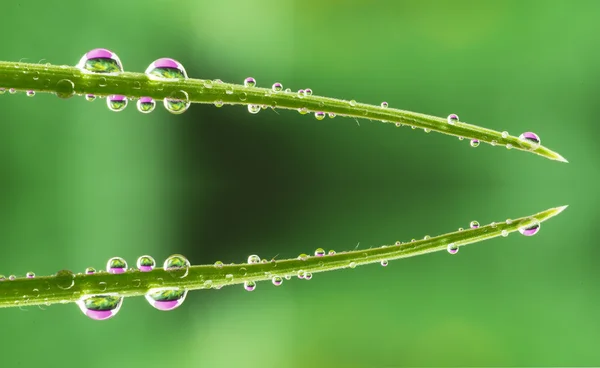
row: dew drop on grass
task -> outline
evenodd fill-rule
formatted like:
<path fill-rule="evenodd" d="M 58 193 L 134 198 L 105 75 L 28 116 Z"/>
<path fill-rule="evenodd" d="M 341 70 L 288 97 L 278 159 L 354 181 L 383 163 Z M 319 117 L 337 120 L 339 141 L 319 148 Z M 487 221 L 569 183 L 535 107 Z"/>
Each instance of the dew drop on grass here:
<path fill-rule="evenodd" d="M 122 64 L 119 58 L 116 54 L 109 50 L 101 48 L 97 48 L 86 53 L 80 60 L 76 67 L 85 73 L 115 73 L 122 72 L 123 70 Z"/>
<path fill-rule="evenodd" d="M 249 112 L 252 114 L 258 114 L 256 113 L 260 112 L 261 108 L 259 105 L 253 104 L 249 104 L 247 107 Z"/>
<path fill-rule="evenodd" d="M 261 262 L 261 260 L 259 256 L 257 255 L 249 255 L 247 263 L 250 264 L 257 264 Z"/>
<path fill-rule="evenodd" d="M 186 277 L 189 271 L 190 263 L 186 257 L 179 254 L 175 254 L 168 257 L 165 261 L 163 265 L 163 269 L 168 272 L 174 277 L 178 277 L 181 278 Z"/>
<path fill-rule="evenodd" d="M 304 278 L 306 274 L 307 273 L 303 270 L 299 270 L 297 273 L 297 277 L 300 279 L 304 279 Z"/>
<path fill-rule="evenodd" d="M 382 101 L 380 106 L 383 108 L 387 108 L 389 106 L 388 102 L 384 101 L 383 103 Z"/>
<path fill-rule="evenodd" d="M 350 106 L 354 107 L 355 105 L 356 107 L 357 102 L 354 100 L 350 100 L 349 102 Z"/>
<path fill-rule="evenodd" d="M 136 264 L 137 268 L 142 272 L 149 272 L 153 270 L 155 268 L 156 264 L 154 258 L 148 255 L 143 255 L 138 258 Z"/>
<path fill-rule="evenodd" d="M 520 141 L 527 142 L 531 144 L 533 149 L 535 149 L 539 147 L 541 143 L 541 141 L 538 135 L 532 132 L 523 132 L 519 137 Z"/>
<path fill-rule="evenodd" d="M 151 306 L 159 310 L 164 311 L 169 311 L 174 309 L 180 306 L 184 301 L 187 295 L 187 289 L 185 289 L 174 287 L 169 288 L 159 288 L 151 289 L 145 294 L 145 298 Z"/>
<path fill-rule="evenodd" d="M 470 146 L 473 147 L 478 147 L 480 145 L 480 141 L 476 139 L 472 139 L 470 142 Z"/>
<path fill-rule="evenodd" d="M 223 267 L 224 265 L 225 264 L 221 261 L 217 261 L 214 263 L 214 267 L 216 268 L 220 268 L 219 269 Z"/>
<path fill-rule="evenodd" d="M 72 81 L 68 79 L 60 79 L 55 86 L 56 96 L 62 99 L 67 99 L 75 95 L 75 87 L 73 81 Z"/>
<path fill-rule="evenodd" d="M 315 256 L 317 257 L 321 257 L 325 255 L 325 250 L 322 248 L 317 248 L 314 253 Z"/>
<path fill-rule="evenodd" d="M 87 267 L 84 272 L 87 275 L 95 274 L 96 272 L 95 268 L 91 267 Z"/>
<path fill-rule="evenodd" d="M 124 273 L 127 269 L 127 263 L 123 258 L 119 257 L 113 257 L 113 258 L 108 259 L 106 267 L 106 271 L 113 274 L 119 274 Z"/>
<path fill-rule="evenodd" d="M 13 281 L 17 278 L 16 277 L 15 275 L 9 275 L 8 279 L 10 280 L 8 281 Z"/>
<path fill-rule="evenodd" d="M 354 262 L 350 262 L 349 267 L 353 269 L 358 265 Z"/>
<path fill-rule="evenodd" d="M 164 99 L 163 102 L 165 109 L 169 112 L 173 114 L 180 114 L 184 113 L 188 109 L 191 104 L 187 92 L 182 90 L 171 93 L 170 97 Z"/>
<path fill-rule="evenodd" d="M 214 103 L 215 107 L 219 108 L 223 106 L 224 104 L 225 103 L 221 100 L 216 100 Z"/>
<path fill-rule="evenodd" d="M 336 114 L 334 113 L 330 113 L 332 112 L 328 113 L 329 118 L 330 118 L 332 119 L 336 117 Z"/>
<path fill-rule="evenodd" d="M 256 287 L 256 282 L 252 281 L 245 281 L 244 284 L 244 289 L 247 291 L 254 291 Z"/>
<path fill-rule="evenodd" d="M 10 88 L 9 91 L 10 94 L 15 94 L 17 92 L 15 88 Z"/>
<path fill-rule="evenodd" d="M 449 243 L 447 247 L 447 251 L 451 254 L 456 254 L 458 252 L 459 248 L 456 244 L 452 243 Z"/>
<path fill-rule="evenodd" d="M 0 275 L 0 282 L 7 280 L 5 279 L 7 278 L 3 275 Z"/>
<path fill-rule="evenodd" d="M 532 236 L 538 233 L 540 228 L 540 223 L 536 220 L 535 222 L 530 225 L 522 227 L 519 228 L 519 232 L 523 235 L 528 236 Z"/>
<path fill-rule="evenodd" d="M 304 276 L 304 279 L 307 280 L 311 280 L 313 276 L 311 272 L 306 272 Z"/>
<path fill-rule="evenodd" d="M 312 96 L 313 93 L 312 89 L 308 88 L 304 90 L 303 94 L 305 97 L 310 96 Z"/>
<path fill-rule="evenodd" d="M 154 61 L 149 65 L 145 71 L 145 73 L 149 79 L 153 80 L 162 81 L 174 81 L 188 78 L 187 73 L 183 65 L 176 60 L 171 58 L 161 58 Z"/>
<path fill-rule="evenodd" d="M 506 131 L 505 131 L 501 132 L 502 139 L 503 138 L 507 138 L 509 135 L 510 134 Z"/>
<path fill-rule="evenodd" d="M 128 102 L 128 100 L 126 96 L 120 95 L 109 95 L 106 99 L 108 108 L 112 111 L 117 112 L 123 111 L 127 106 Z"/>
<path fill-rule="evenodd" d="M 35 278 L 35 273 L 33 272 L 27 272 L 26 274 L 26 278 Z"/>
<path fill-rule="evenodd" d="M 85 100 L 91 102 L 95 100 L 96 98 L 96 96 L 92 94 L 86 94 L 85 96 Z"/>
<path fill-rule="evenodd" d="M 277 82 L 272 85 L 272 91 L 275 92 L 281 92 L 283 90 L 283 86 L 282 83 Z"/>
<path fill-rule="evenodd" d="M 480 226 L 479 222 L 474 220 L 470 222 L 470 228 L 475 229 L 480 227 Z"/>
<path fill-rule="evenodd" d="M 272 281 L 273 285 L 278 286 L 280 286 L 282 284 L 283 280 L 283 278 L 279 276 L 274 276 L 273 278 L 272 276 Z"/>
<path fill-rule="evenodd" d="M 136 103 L 137 108 L 139 112 L 147 114 L 148 113 L 150 113 L 155 110 L 156 104 L 155 100 L 149 97 L 141 97 Z"/>
<path fill-rule="evenodd" d="M 296 258 L 299 260 L 305 261 L 307 260 L 309 256 L 306 254 L 303 253 L 301 254 Z"/>
<path fill-rule="evenodd" d="M 503 237 L 507 237 L 509 234 L 510 233 L 506 230 L 502 230 L 501 233 L 501 234 Z"/>
<path fill-rule="evenodd" d="M 334 250 L 330 250 L 328 253 L 329 256 L 332 256 L 336 254 L 336 251 Z"/>
<path fill-rule="evenodd" d="M 385 267 L 388 266 L 388 261 L 386 260 L 381 260 L 380 264 Z"/>
<path fill-rule="evenodd" d="M 448 125 L 449 124 L 453 125 L 460 120 L 457 114 L 450 114 L 447 118 Z"/>
<path fill-rule="evenodd" d="M 120 309 L 124 298 L 117 295 L 89 295 L 83 297 L 76 302 L 83 313 L 90 318 L 96 320 L 106 320 L 116 315 Z"/>
<path fill-rule="evenodd" d="M 31 97 L 35 96 L 35 91 L 31 90 L 27 90 L 29 91 L 26 91 L 26 95 L 29 97 Z"/>
<path fill-rule="evenodd" d="M 0 88 L 0 94 L 5 94 L 6 90 L 5 88 Z"/>
<path fill-rule="evenodd" d="M 244 86 L 247 87 L 255 87 L 256 85 L 256 81 L 253 77 L 249 77 L 244 80 Z"/>
<path fill-rule="evenodd" d="M 321 111 L 317 111 L 319 112 L 315 112 L 315 118 L 318 120 L 323 120 L 325 117 L 325 113 Z"/>

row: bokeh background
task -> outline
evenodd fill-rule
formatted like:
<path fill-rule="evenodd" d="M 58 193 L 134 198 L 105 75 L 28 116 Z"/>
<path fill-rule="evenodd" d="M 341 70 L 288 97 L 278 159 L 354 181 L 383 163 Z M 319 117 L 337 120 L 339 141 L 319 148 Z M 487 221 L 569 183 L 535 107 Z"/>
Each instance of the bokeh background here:
<path fill-rule="evenodd" d="M 368 121 L 339 118 L 320 121 L 288 111 L 250 113 L 243 107 L 192 106 L 184 115 L 174 116 L 161 109 L 143 116 L 131 105 L 122 113 L 109 112 L 104 102 L 39 94 L 30 99 L 23 94 L 0 96 L 0 273 L 48 275 L 65 268 L 80 272 L 87 266 L 102 268 L 109 257 L 120 255 L 131 263 L 147 252 L 160 262 L 171 253 L 184 253 L 193 264 L 245 261 L 249 254 L 287 259 L 320 247 L 337 251 L 375 246 L 453 231 L 475 219 L 483 223 L 519 217 L 568 203 L 570 209 L 546 223 L 536 237 L 509 236 L 462 248 L 456 257 L 443 252 L 390 263 L 315 275 L 311 281 L 292 280 L 277 288 L 263 282 L 250 294 L 240 286 L 192 293 L 181 307 L 171 312 L 154 311 L 143 298 L 127 298 L 117 317 L 103 322 L 87 319 L 75 305 L 0 309 L 0 357 L 2 367 L 52 366 L 97 368 L 110 366 L 243 367 L 485 366 L 575 366 L 600 364 L 598 206 L 600 35 L 600 1 L 528 1 L 148 0 L 98 2 L 23 0 L 2 2 L 0 60 L 74 64 L 89 49 L 103 46 L 118 53 L 127 71 L 142 71 L 156 58 L 168 56 L 183 62 L 190 76 L 238 82 L 251 75 L 264 87 L 278 81 L 295 90 L 310 87 L 318 94 L 376 104 L 386 100 L 394 107 L 440 116 L 457 113 L 461 120 L 514 134 L 534 130 L 548 147 L 562 153 L 571 163 L 553 162 L 534 155 L 483 145 L 476 149 L 452 137 Z"/>

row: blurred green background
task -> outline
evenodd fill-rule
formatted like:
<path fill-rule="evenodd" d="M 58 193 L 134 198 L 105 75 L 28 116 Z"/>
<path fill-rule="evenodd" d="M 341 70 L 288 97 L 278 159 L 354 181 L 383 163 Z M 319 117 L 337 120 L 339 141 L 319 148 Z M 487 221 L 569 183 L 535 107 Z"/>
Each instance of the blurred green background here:
<path fill-rule="evenodd" d="M 116 318 L 102 322 L 85 318 L 75 304 L 0 310 L 1 367 L 53 366 L 97 368 L 111 366 L 242 367 L 487 366 L 575 366 L 600 364 L 598 205 L 600 53 L 599 1 L 490 1 L 142 0 L 96 2 L 4 1 L 0 17 L 4 33 L 0 48 L 0 60 L 75 64 L 86 51 L 102 46 L 117 52 L 127 71 L 142 71 L 156 58 L 167 56 L 181 60 L 190 76 L 238 82 L 251 75 L 264 87 L 278 81 L 295 90 L 310 87 L 316 94 L 378 104 L 385 99 L 391 106 L 439 116 L 457 113 L 461 120 L 517 135 L 524 131 L 538 132 L 544 145 L 563 154 L 571 163 L 563 164 L 522 152 L 483 145 L 476 149 L 451 137 L 379 123 L 340 118 L 321 121 L 289 111 L 250 113 L 243 107 L 194 106 L 178 117 L 158 108 L 153 114 L 141 115 L 131 104 L 123 113 L 110 112 L 103 101 L 63 100 L 41 93 L 30 99 L 23 94 L 0 96 L 0 274 L 23 276 L 29 270 L 45 276 L 65 268 L 80 272 L 87 266 L 102 268 L 109 257 L 120 255 L 131 263 L 147 252 L 160 262 L 171 253 L 184 253 L 193 264 L 245 261 L 249 254 L 286 259 L 319 247 L 340 250 L 363 248 L 453 231 L 475 219 L 485 223 L 523 216 L 568 203 L 570 209 L 546 223 L 534 238 L 513 235 L 466 247 L 455 257 L 443 252 L 390 263 L 388 267 L 371 266 L 316 275 L 311 281 L 289 280 L 280 288 L 261 282 L 254 293 L 245 292 L 241 286 L 191 293 L 184 304 L 172 313 L 153 310 L 143 298 L 128 298 Z"/>

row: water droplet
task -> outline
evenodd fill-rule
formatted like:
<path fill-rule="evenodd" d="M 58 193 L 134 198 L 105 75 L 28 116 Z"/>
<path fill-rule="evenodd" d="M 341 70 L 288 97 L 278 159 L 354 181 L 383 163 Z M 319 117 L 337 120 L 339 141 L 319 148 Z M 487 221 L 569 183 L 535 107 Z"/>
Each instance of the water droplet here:
<path fill-rule="evenodd" d="M 286 275 L 284 278 L 287 280 L 291 280 L 292 275 L 291 277 L 291 275 Z"/>
<path fill-rule="evenodd" d="M 395 244 L 397 246 L 399 246 L 403 243 L 400 241 L 396 241 Z"/>
<path fill-rule="evenodd" d="M 281 83 L 277 82 L 272 85 L 272 91 L 275 92 L 281 92 L 283 89 L 283 85 Z"/>
<path fill-rule="evenodd" d="M 253 104 L 249 104 L 247 107 L 249 112 L 252 114 L 257 114 L 261 109 L 262 108 L 258 105 Z"/>
<path fill-rule="evenodd" d="M 308 113 L 308 109 L 305 107 L 301 107 L 303 108 L 298 108 L 298 112 L 303 115 L 307 114 Z"/>
<path fill-rule="evenodd" d="M 314 253 L 315 256 L 320 257 L 324 256 L 325 254 L 325 250 L 322 248 L 317 248 Z"/>
<path fill-rule="evenodd" d="M 357 102 L 354 100 L 350 100 L 349 102 L 350 106 L 354 106 L 352 107 L 356 106 Z"/>
<path fill-rule="evenodd" d="M 136 105 L 139 112 L 146 113 L 150 113 L 155 110 L 156 104 L 155 100 L 149 97 L 142 97 L 137 101 Z"/>
<path fill-rule="evenodd" d="M 272 276 L 272 281 L 273 285 L 278 286 L 280 286 L 282 284 L 283 280 L 283 278 L 279 276 L 274 276 L 273 278 Z"/>
<path fill-rule="evenodd" d="M 538 135 L 532 132 L 523 132 L 519 137 L 520 141 L 527 142 L 531 144 L 533 149 L 534 149 L 540 146 L 541 142 L 541 141 Z"/>
<path fill-rule="evenodd" d="M 190 263 L 186 257 L 179 254 L 175 254 L 168 257 L 165 261 L 163 265 L 163 269 L 169 272 L 173 277 L 177 277 L 181 278 L 186 277 L 189 271 Z"/>
<path fill-rule="evenodd" d="M 300 254 L 297 258 L 299 260 L 305 261 L 307 260 L 309 256 L 308 255 L 303 253 L 304 254 Z"/>
<path fill-rule="evenodd" d="M 102 77 L 98 79 L 98 85 L 99 87 L 103 87 L 107 86 L 107 82 L 108 83 L 106 78 L 104 77 Z"/>
<path fill-rule="evenodd" d="M 426 237 L 425 235 L 423 239 L 425 240 L 429 240 L 430 238 L 429 234 L 428 236 L 427 234 Z"/>
<path fill-rule="evenodd" d="M 430 133 L 432 131 L 430 129 L 426 128 L 424 128 L 424 132 L 426 133 Z"/>
<path fill-rule="evenodd" d="M 522 227 L 519 228 L 519 232 L 523 235 L 528 236 L 532 236 L 538 233 L 540 228 L 540 224 L 537 220 L 533 220 L 535 221 L 530 225 Z"/>
<path fill-rule="evenodd" d="M 380 264 L 385 267 L 388 266 L 388 261 L 384 259 L 385 260 L 381 260 Z"/>
<path fill-rule="evenodd" d="M 172 93 L 169 98 L 165 98 L 163 101 L 164 106 L 167 111 L 174 114 L 180 114 L 184 113 L 188 109 L 191 104 L 187 92 L 181 90 Z"/>
<path fill-rule="evenodd" d="M 84 272 L 87 275 L 95 274 L 96 271 L 95 268 L 91 267 L 87 267 Z"/>
<path fill-rule="evenodd" d="M 497 141 L 495 140 L 493 140 L 489 143 L 493 146 L 496 146 L 497 145 Z"/>
<path fill-rule="evenodd" d="M 149 79 L 154 80 L 165 81 L 169 81 L 183 79 L 187 79 L 188 77 L 185 69 L 182 64 L 175 60 L 171 58 L 161 58 L 154 61 L 149 65 L 145 71 L 145 73 Z"/>
<path fill-rule="evenodd" d="M 358 265 L 354 262 L 350 262 L 349 267 L 353 269 Z"/>
<path fill-rule="evenodd" d="M 17 278 L 16 277 L 15 275 L 9 275 L 8 279 L 10 280 L 8 281 L 13 281 Z"/>
<path fill-rule="evenodd" d="M 476 139 L 472 139 L 470 142 L 470 146 L 473 147 L 478 147 L 480 145 L 480 141 Z"/>
<path fill-rule="evenodd" d="M 448 114 L 447 120 L 448 124 L 454 125 L 455 123 L 459 121 L 459 118 L 457 114 L 450 114 L 449 116 Z"/>
<path fill-rule="evenodd" d="M 138 258 L 136 264 L 138 269 L 142 272 L 148 272 L 152 271 L 155 267 L 156 263 L 153 257 L 152 257 L 148 255 L 143 255 Z"/>
<path fill-rule="evenodd" d="M 506 230 L 502 230 L 501 233 L 501 234 L 503 237 L 507 237 L 509 234 L 510 233 Z"/>
<path fill-rule="evenodd" d="M 215 107 L 219 108 L 223 106 L 224 104 L 222 100 L 216 100 L 214 103 Z"/>
<path fill-rule="evenodd" d="M 447 247 L 447 251 L 451 254 L 456 254 L 458 252 L 459 248 L 458 246 L 453 243 L 449 243 Z"/>
<path fill-rule="evenodd" d="M 213 87 L 213 82 L 210 80 L 205 80 L 204 83 L 204 87 L 209 89 Z"/>
<path fill-rule="evenodd" d="M 56 273 L 55 278 L 55 282 L 57 286 L 61 289 L 66 290 L 70 289 L 74 284 L 75 275 L 72 271 L 68 270 L 61 270 Z"/>
<path fill-rule="evenodd" d="M 26 274 L 26 278 L 33 278 L 35 277 L 35 273 L 33 272 L 27 272 Z"/>
<path fill-rule="evenodd" d="M 117 73 L 123 71 L 122 63 L 117 55 L 109 50 L 100 48 L 98 48 L 90 51 L 82 57 L 76 67 L 85 73 Z"/>
<path fill-rule="evenodd" d="M 315 118 L 318 120 L 323 120 L 325 117 L 325 113 L 321 111 L 317 111 L 319 112 L 315 112 Z"/>
<path fill-rule="evenodd" d="M 9 91 L 10 94 L 15 94 L 17 92 L 15 88 L 10 88 Z"/>
<path fill-rule="evenodd" d="M 504 222 L 508 225 L 512 224 L 512 220 L 510 219 L 508 219 Z"/>
<path fill-rule="evenodd" d="M 505 131 L 501 132 L 502 139 L 503 138 L 507 138 L 509 135 L 510 134 L 506 131 Z"/>
<path fill-rule="evenodd" d="M 304 276 L 305 281 L 306 280 L 308 280 L 312 279 L 312 275 L 313 276 L 311 272 L 306 272 Z"/>
<path fill-rule="evenodd" d="M 216 268 L 220 268 L 219 269 L 223 267 L 224 265 L 225 264 L 221 261 L 217 261 L 214 263 L 214 267 Z"/>
<path fill-rule="evenodd" d="M 233 88 L 234 87 L 229 86 L 227 87 L 226 88 L 226 94 L 230 95 L 234 93 Z"/>
<path fill-rule="evenodd" d="M 256 287 L 256 282 L 252 281 L 245 281 L 244 283 L 244 287 L 246 291 L 254 291 Z"/>
<path fill-rule="evenodd" d="M 383 108 L 387 108 L 388 106 L 388 102 L 385 101 L 381 103 L 381 107 Z"/>
<path fill-rule="evenodd" d="M 259 256 L 257 255 L 249 255 L 247 263 L 250 264 L 256 264 L 260 263 L 261 260 Z"/>
<path fill-rule="evenodd" d="M 128 102 L 128 98 L 122 95 L 111 95 L 106 98 L 108 108 L 112 111 L 117 112 L 123 111 L 127 106 Z"/>
<path fill-rule="evenodd" d="M 459 227 L 457 231 L 460 232 L 462 232 L 464 229 L 461 227 Z"/>
<path fill-rule="evenodd" d="M 72 81 L 68 79 L 62 79 L 57 82 L 55 89 L 56 91 L 56 96 L 62 99 L 67 99 L 75 95 L 75 87 L 73 81 Z"/>
<path fill-rule="evenodd" d="M 27 90 L 29 91 L 26 91 L 26 95 L 29 97 L 31 97 L 35 96 L 35 91 L 31 90 Z"/>
<path fill-rule="evenodd" d="M 308 96 L 312 96 L 313 92 L 312 89 L 308 88 L 306 89 L 305 89 L 303 94 L 305 97 Z"/>
<path fill-rule="evenodd" d="M 5 279 L 7 278 L 3 275 L 0 275 L 0 282 L 7 280 Z"/>
<path fill-rule="evenodd" d="M 247 87 L 255 87 L 256 85 L 256 81 L 253 77 L 249 77 L 244 80 L 244 86 Z"/>
<path fill-rule="evenodd" d="M 95 100 L 96 98 L 96 96 L 92 94 L 86 94 L 85 97 L 86 101 L 89 101 L 90 102 Z"/>
<path fill-rule="evenodd" d="M 334 113 L 328 113 L 329 118 L 335 118 L 336 116 L 336 114 Z"/>
<path fill-rule="evenodd" d="M 328 255 L 332 256 L 336 254 L 335 250 L 330 250 L 328 253 Z"/>
<path fill-rule="evenodd" d="M 291 89 L 290 88 L 286 88 L 285 91 L 286 93 L 290 93 L 291 91 Z"/>
<path fill-rule="evenodd" d="M 87 316 L 95 320 L 105 320 L 116 315 L 120 309 L 124 298 L 117 295 L 93 295 L 91 296 L 85 296 L 76 302 L 83 313 Z"/>
<path fill-rule="evenodd" d="M 297 272 L 297 277 L 300 279 L 304 279 L 306 272 L 304 270 L 300 270 L 298 271 Z"/>
<path fill-rule="evenodd" d="M 123 258 L 119 257 L 113 257 L 108 260 L 106 267 L 106 271 L 113 274 L 119 274 L 124 273 L 127 269 L 127 263 Z"/>
<path fill-rule="evenodd" d="M 475 229 L 480 227 L 480 226 L 479 222 L 474 220 L 470 222 L 470 228 Z"/>
<path fill-rule="evenodd" d="M 183 289 L 175 287 L 169 288 L 160 288 L 150 289 L 145 295 L 146 300 L 148 301 L 150 305 L 159 310 L 164 311 L 169 311 L 174 309 L 180 306 L 184 301 L 187 295 L 187 289 Z"/>
<path fill-rule="evenodd" d="M 506 148 L 508 149 L 512 149 L 513 148 L 512 144 L 506 144 Z"/>
<path fill-rule="evenodd" d="M 0 94 L 5 94 L 6 90 L 5 88 L 0 88 Z"/>

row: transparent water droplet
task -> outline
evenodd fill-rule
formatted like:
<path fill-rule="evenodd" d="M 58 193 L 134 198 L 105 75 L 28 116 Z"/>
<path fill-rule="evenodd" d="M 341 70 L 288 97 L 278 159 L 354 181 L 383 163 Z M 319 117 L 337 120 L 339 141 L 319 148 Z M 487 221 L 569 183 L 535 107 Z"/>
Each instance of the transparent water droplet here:
<path fill-rule="evenodd" d="M 10 94 L 14 94 L 18 91 L 14 88 L 10 88 L 9 91 Z"/>
<path fill-rule="evenodd" d="M 254 291 L 256 287 L 256 282 L 252 281 L 245 281 L 244 284 L 244 289 L 247 291 Z"/>
<path fill-rule="evenodd" d="M 497 141 L 495 140 L 493 140 L 489 143 L 493 146 L 496 146 L 497 145 Z"/>
<path fill-rule="evenodd" d="M 106 270 L 108 272 L 114 274 L 119 274 L 124 273 L 127 269 L 127 263 L 123 258 L 119 257 L 112 257 L 107 261 Z"/>
<path fill-rule="evenodd" d="M 226 94 L 230 95 L 234 93 L 233 87 L 229 86 L 227 87 L 226 88 Z"/>
<path fill-rule="evenodd" d="M 26 274 L 26 278 L 30 278 L 30 279 L 35 277 L 35 273 L 33 272 L 27 272 Z"/>
<path fill-rule="evenodd" d="M 99 87 L 103 87 L 107 86 L 107 82 L 108 83 L 106 78 L 104 77 L 102 77 L 98 79 L 98 85 Z"/>
<path fill-rule="evenodd" d="M 470 146 L 473 147 L 478 147 L 480 145 L 480 141 L 476 139 L 472 139 L 470 142 Z"/>
<path fill-rule="evenodd" d="M 257 264 L 261 262 L 261 260 L 259 256 L 257 255 L 249 255 L 247 263 L 250 264 Z"/>
<path fill-rule="evenodd" d="M 506 146 L 505 147 L 510 150 L 511 148 L 512 150 L 513 146 L 512 144 L 506 144 Z"/>
<path fill-rule="evenodd" d="M 307 280 L 311 280 L 313 276 L 311 272 L 306 272 L 304 276 L 304 279 Z"/>
<path fill-rule="evenodd" d="M 352 107 L 356 106 L 357 102 L 354 100 L 350 100 L 349 102 L 350 106 L 354 106 Z"/>
<path fill-rule="evenodd" d="M 308 88 L 306 89 L 304 89 L 304 93 L 303 94 L 305 97 L 310 96 L 312 96 L 313 92 L 312 89 Z"/>
<path fill-rule="evenodd" d="M 479 222 L 474 220 L 470 222 L 470 228 L 475 229 L 480 227 L 480 226 Z"/>
<path fill-rule="evenodd" d="M 3 275 L 0 275 L 0 282 L 7 280 L 5 279 L 7 278 Z"/>
<path fill-rule="evenodd" d="M 68 270 L 59 270 L 55 275 L 55 280 L 54 280 L 56 284 L 60 289 L 67 290 L 73 287 L 74 283 L 75 275 L 72 271 Z M 10 275 L 13 277 L 15 276 Z"/>
<path fill-rule="evenodd" d="M 317 111 L 319 112 L 315 112 L 315 118 L 318 120 L 323 120 L 325 117 L 325 113 L 321 111 Z"/>
<path fill-rule="evenodd" d="M 303 89 L 299 89 L 297 92 L 297 96 L 300 98 L 303 98 L 305 95 L 305 91 Z"/>
<path fill-rule="evenodd" d="M 191 104 L 188 94 L 184 90 L 180 90 L 175 92 L 171 93 L 170 97 L 163 100 L 164 108 L 169 112 L 175 114 L 180 114 L 184 113 L 188 109 Z"/>
<path fill-rule="evenodd" d="M 457 114 L 450 114 L 449 116 L 448 114 L 447 120 L 448 124 L 454 125 L 455 124 L 459 121 L 459 118 Z"/>
<path fill-rule="evenodd" d="M 508 219 L 504 222 L 508 225 L 512 224 L 512 220 L 510 219 Z"/>
<path fill-rule="evenodd" d="M 95 268 L 91 267 L 87 267 L 84 272 L 87 275 L 95 274 L 96 272 Z"/>
<path fill-rule="evenodd" d="M 451 254 L 455 254 L 457 253 L 459 249 L 458 245 L 457 245 L 453 243 L 449 243 L 447 247 L 447 251 Z"/>
<path fill-rule="evenodd" d="M 430 236 L 429 235 L 425 235 L 423 239 L 425 240 L 429 240 L 430 238 Z"/>
<path fill-rule="evenodd" d="M 75 94 L 75 87 L 74 82 L 68 79 L 60 79 L 55 86 L 56 96 L 62 99 L 67 99 L 73 97 Z"/>
<path fill-rule="evenodd" d="M 298 112 L 303 115 L 307 114 L 308 113 L 308 109 L 305 107 L 301 107 L 303 108 L 298 108 Z"/>
<path fill-rule="evenodd" d="M 220 268 L 219 269 L 223 267 L 224 265 L 225 264 L 221 261 L 217 261 L 214 263 L 214 267 L 216 268 Z"/>
<path fill-rule="evenodd" d="M 332 256 L 336 254 L 335 250 L 330 250 L 328 253 L 328 255 Z"/>
<path fill-rule="evenodd" d="M 290 93 L 291 92 L 291 88 L 286 88 L 285 91 L 286 93 Z"/>
<path fill-rule="evenodd" d="M 281 92 L 283 89 L 283 85 L 281 83 L 277 82 L 272 85 L 272 91 L 275 92 Z"/>
<path fill-rule="evenodd" d="M 541 225 L 540 224 L 536 219 L 531 225 L 525 226 L 519 228 L 519 232 L 523 235 L 528 236 L 532 236 L 538 233 Z"/>
<path fill-rule="evenodd" d="M 385 267 L 388 266 L 388 261 L 384 259 L 385 260 L 381 260 L 380 264 Z"/>
<path fill-rule="evenodd" d="M 273 285 L 278 286 L 280 286 L 282 284 L 283 280 L 283 278 L 279 276 L 274 276 L 273 275 L 272 280 Z"/>
<path fill-rule="evenodd" d="M 286 275 L 284 278 L 287 280 L 291 280 L 292 275 L 291 277 L 291 275 Z"/>
<path fill-rule="evenodd" d="M 96 98 L 96 96 L 92 94 L 86 94 L 85 96 L 85 100 L 91 102 L 95 100 Z"/>
<path fill-rule="evenodd" d="M 501 132 L 502 139 L 503 138 L 507 138 L 509 135 L 510 134 L 506 131 L 505 131 Z"/>
<path fill-rule="evenodd" d="M 186 277 L 189 271 L 190 263 L 186 257 L 179 254 L 175 254 L 168 257 L 165 261 L 163 265 L 163 269 L 168 272 L 174 277 L 178 277 L 181 278 Z"/>
<path fill-rule="evenodd" d="M 13 281 L 17 278 L 16 277 L 15 275 L 9 275 L 8 279 L 10 280 L 8 281 Z"/>
<path fill-rule="evenodd" d="M 203 84 L 205 88 L 208 88 L 209 89 L 213 87 L 213 82 L 210 80 L 205 80 Z"/>
<path fill-rule="evenodd" d="M 459 227 L 458 230 L 458 232 L 462 232 L 464 229 L 461 227 Z"/>
<path fill-rule="evenodd" d="M 154 258 L 148 255 L 143 255 L 138 258 L 136 264 L 137 268 L 142 272 L 149 272 L 153 270 L 155 268 L 156 264 Z"/>
<path fill-rule="evenodd" d="M 309 256 L 306 254 L 303 253 L 301 254 L 296 258 L 299 260 L 305 261 L 307 260 Z"/>
<path fill-rule="evenodd" d="M 330 118 L 332 119 L 336 117 L 336 114 L 334 113 L 330 113 L 332 112 L 328 113 L 329 118 Z"/>
<path fill-rule="evenodd" d="M 385 102 L 381 102 L 381 107 L 384 108 L 388 108 L 389 104 L 388 106 L 388 102 L 384 101 Z"/>
<path fill-rule="evenodd" d="M 188 293 L 187 289 L 185 289 L 174 287 L 168 288 L 157 288 L 151 289 L 145 294 L 145 298 L 151 306 L 161 311 L 169 311 L 174 309 L 180 306 L 184 301 Z"/>
<path fill-rule="evenodd" d="M 510 233 L 506 230 L 502 230 L 501 233 L 501 234 L 503 237 L 507 237 L 509 234 Z"/>
<path fill-rule="evenodd" d="M 0 88 L 0 94 L 5 94 L 6 90 L 5 88 Z"/>
<path fill-rule="evenodd" d="M 149 65 L 145 71 L 145 73 L 149 79 L 153 80 L 164 81 L 170 81 L 188 78 L 187 73 L 183 65 L 176 60 L 171 58 L 161 58 L 154 61 Z"/>
<path fill-rule="evenodd" d="M 141 98 L 137 100 L 136 105 L 139 112 L 144 113 L 150 113 L 155 110 L 156 104 L 155 100 L 149 97 L 141 97 Z"/>
<path fill-rule="evenodd" d="M 249 112 L 252 114 L 258 114 L 256 113 L 260 112 L 261 108 L 259 105 L 251 104 L 250 103 L 247 107 Z"/>
<path fill-rule="evenodd" d="M 225 103 L 221 100 L 216 100 L 214 103 L 215 107 L 219 108 L 223 106 L 224 104 Z"/>
<path fill-rule="evenodd" d="M 527 142 L 531 144 L 533 149 L 534 149 L 540 146 L 541 142 L 541 141 L 538 135 L 532 132 L 523 132 L 519 137 L 520 141 Z"/>
<path fill-rule="evenodd" d="M 123 70 L 122 64 L 119 58 L 116 54 L 109 50 L 101 48 L 97 48 L 90 51 L 82 57 L 76 67 L 85 73 L 115 73 L 122 72 Z"/>
<path fill-rule="evenodd" d="M 244 81 L 244 86 L 247 87 L 255 87 L 256 85 L 256 80 L 252 77 L 247 77 Z"/>
<path fill-rule="evenodd" d="M 123 111 L 127 106 L 128 102 L 128 100 L 126 96 L 120 95 L 111 95 L 106 98 L 108 108 L 112 111 L 117 112 Z"/>
<path fill-rule="evenodd" d="M 29 91 L 26 91 L 26 95 L 29 97 L 31 97 L 35 96 L 35 91 L 31 90 L 27 90 Z"/>
<path fill-rule="evenodd" d="M 325 254 L 325 250 L 322 248 L 317 248 L 314 253 L 315 256 L 320 257 L 324 256 Z"/>
<path fill-rule="evenodd" d="M 354 262 L 350 262 L 349 267 L 353 269 L 358 265 Z"/>
<path fill-rule="evenodd" d="M 90 318 L 97 320 L 106 320 L 116 315 L 120 309 L 124 298 L 117 295 L 111 295 L 91 295 L 85 296 L 76 302 L 83 313 Z"/>
<path fill-rule="evenodd" d="M 304 270 L 300 270 L 298 271 L 297 272 L 297 277 L 300 279 L 304 279 L 306 272 Z"/>

